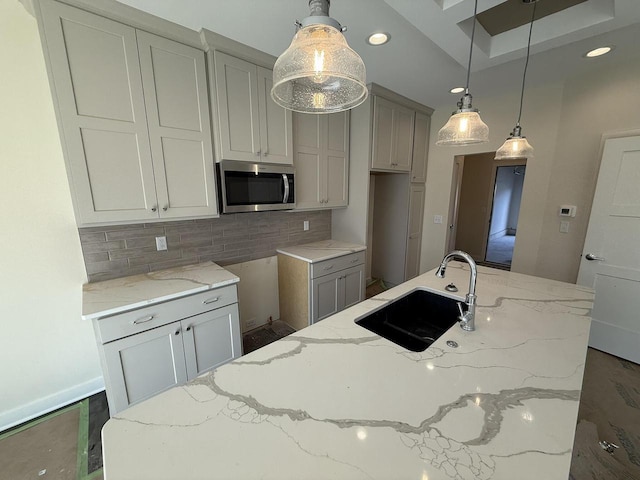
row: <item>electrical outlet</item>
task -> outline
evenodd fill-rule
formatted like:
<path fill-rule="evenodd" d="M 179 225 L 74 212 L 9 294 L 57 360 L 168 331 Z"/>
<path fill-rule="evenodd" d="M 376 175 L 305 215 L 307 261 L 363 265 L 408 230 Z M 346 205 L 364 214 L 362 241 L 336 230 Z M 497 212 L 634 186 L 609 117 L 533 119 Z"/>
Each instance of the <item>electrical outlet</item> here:
<path fill-rule="evenodd" d="M 441 215 L 434 215 L 434 221 L 433 219 L 434 224 L 442 224 L 443 222 L 443 216 Z"/>
<path fill-rule="evenodd" d="M 309 229 L 309 221 L 306 221 L 306 219 L 303 223 L 303 229 L 304 231 L 308 231 Z"/>
<path fill-rule="evenodd" d="M 166 251 L 167 249 L 167 243 L 166 236 L 161 236 L 159 237 L 155 237 L 157 251 Z"/>
<path fill-rule="evenodd" d="M 560 224 L 560 232 L 563 233 L 568 233 L 569 231 L 570 222 L 566 221 L 561 221 Z"/>

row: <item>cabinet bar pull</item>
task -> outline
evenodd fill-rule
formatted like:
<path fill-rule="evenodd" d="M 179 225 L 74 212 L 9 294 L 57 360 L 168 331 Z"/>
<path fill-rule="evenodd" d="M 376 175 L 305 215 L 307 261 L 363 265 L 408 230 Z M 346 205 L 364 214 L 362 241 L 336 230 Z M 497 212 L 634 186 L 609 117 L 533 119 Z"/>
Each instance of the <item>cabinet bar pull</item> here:
<path fill-rule="evenodd" d="M 155 315 L 148 315 L 150 316 L 140 318 L 133 321 L 132 323 L 138 325 L 136 324 L 140 324 L 145 323 L 154 319 Z"/>
<path fill-rule="evenodd" d="M 325 271 L 330 270 L 334 268 L 334 267 L 333 263 L 332 265 L 326 266 L 324 269 Z"/>
<path fill-rule="evenodd" d="M 358 262 L 360 260 L 356 258 L 356 259 L 351 260 L 350 264 L 351 263 L 354 264 Z"/>
<path fill-rule="evenodd" d="M 216 297 L 209 299 L 203 301 L 203 304 L 209 304 L 214 303 L 218 301 L 219 301 L 220 297 L 219 295 L 218 297 Z"/>

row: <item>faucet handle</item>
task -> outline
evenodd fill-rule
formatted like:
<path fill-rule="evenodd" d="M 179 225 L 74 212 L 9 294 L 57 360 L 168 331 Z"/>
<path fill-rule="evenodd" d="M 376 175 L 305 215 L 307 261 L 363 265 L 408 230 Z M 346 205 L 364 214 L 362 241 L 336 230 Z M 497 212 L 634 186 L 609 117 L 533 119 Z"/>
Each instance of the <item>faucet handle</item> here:
<path fill-rule="evenodd" d="M 461 302 L 456 302 L 457 307 L 459 312 L 459 318 L 458 316 L 459 321 L 464 321 L 464 318 L 465 312 L 463 311 L 462 304 Z"/>

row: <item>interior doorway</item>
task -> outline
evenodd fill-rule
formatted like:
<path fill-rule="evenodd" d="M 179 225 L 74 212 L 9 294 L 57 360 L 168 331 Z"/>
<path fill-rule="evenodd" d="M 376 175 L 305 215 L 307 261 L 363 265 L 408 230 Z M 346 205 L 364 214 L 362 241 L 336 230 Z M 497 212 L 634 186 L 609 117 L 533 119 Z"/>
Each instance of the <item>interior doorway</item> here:
<path fill-rule="evenodd" d="M 448 244 L 449 250 L 458 249 L 468 253 L 479 263 L 510 270 L 514 252 L 521 198 L 526 168 L 526 159 L 503 161 L 494 161 L 495 151 L 477 154 L 455 157 L 454 162 L 449 219 L 450 219 Z"/>
<path fill-rule="evenodd" d="M 509 268 L 512 262 L 523 186 L 526 169 L 526 165 L 518 165 L 514 166 L 497 166 L 496 171 L 490 225 L 484 262 L 498 264 Z"/>

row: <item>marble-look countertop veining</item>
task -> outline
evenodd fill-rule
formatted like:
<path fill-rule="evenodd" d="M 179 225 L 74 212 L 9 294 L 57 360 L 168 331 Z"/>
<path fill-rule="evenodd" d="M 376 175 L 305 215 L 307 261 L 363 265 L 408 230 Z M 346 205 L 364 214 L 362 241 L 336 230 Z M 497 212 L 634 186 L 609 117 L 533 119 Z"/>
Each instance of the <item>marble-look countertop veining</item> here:
<path fill-rule="evenodd" d="M 306 244 L 277 249 L 277 253 L 288 255 L 307 262 L 313 263 L 331 259 L 337 257 L 366 250 L 366 246 L 358 244 L 343 242 L 335 240 L 324 240 Z"/>
<path fill-rule="evenodd" d="M 441 291 L 451 280 L 459 286 L 461 300 L 468 284 L 468 271 L 457 262 L 451 262 L 445 280 L 429 272 L 210 372 L 183 386 L 172 389 L 124 411 L 108 421 L 103 430 L 105 480 L 138 479 L 349 479 L 566 480 L 568 476 L 589 332 L 593 290 L 583 287 L 479 266 L 476 332 L 466 332 L 455 325 L 423 353 L 410 352 L 355 324 L 353 320 L 418 287 Z M 458 349 L 447 346 L 448 339 L 459 343 Z"/>
<path fill-rule="evenodd" d="M 203 263 L 132 276 L 125 277 L 83 285 L 82 318 L 86 320 L 96 319 L 193 294 L 239 282 L 239 277 L 212 262 Z"/>

